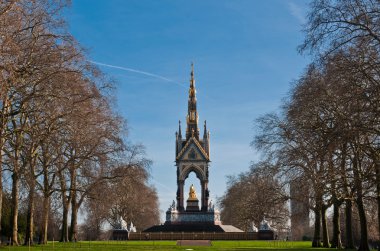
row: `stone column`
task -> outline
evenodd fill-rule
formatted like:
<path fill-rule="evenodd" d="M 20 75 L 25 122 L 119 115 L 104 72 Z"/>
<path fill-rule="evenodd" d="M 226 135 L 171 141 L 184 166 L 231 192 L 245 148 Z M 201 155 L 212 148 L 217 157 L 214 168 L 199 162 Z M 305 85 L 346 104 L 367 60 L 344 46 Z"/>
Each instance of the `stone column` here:
<path fill-rule="evenodd" d="M 208 187 L 208 181 L 203 181 L 201 182 L 202 190 L 201 197 L 202 195 L 201 202 L 201 211 L 207 211 L 208 209 L 208 200 L 209 196 Z"/>
<path fill-rule="evenodd" d="M 179 211 L 183 211 L 185 210 L 184 205 L 184 181 L 178 181 L 177 183 L 178 187 L 177 192 L 177 210 Z"/>

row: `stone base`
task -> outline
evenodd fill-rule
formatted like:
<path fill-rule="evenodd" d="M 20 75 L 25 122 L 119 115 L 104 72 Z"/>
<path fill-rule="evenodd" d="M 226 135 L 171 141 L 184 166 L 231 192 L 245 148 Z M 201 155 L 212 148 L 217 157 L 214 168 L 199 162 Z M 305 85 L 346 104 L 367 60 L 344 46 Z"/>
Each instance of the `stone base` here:
<path fill-rule="evenodd" d="M 203 212 L 199 211 L 187 211 L 181 212 L 176 210 L 166 211 L 166 220 L 165 225 L 180 224 L 203 224 L 216 225 L 220 225 L 222 224 L 220 220 L 220 212 L 216 210 L 214 211 Z"/>
<path fill-rule="evenodd" d="M 225 225 L 199 224 L 166 224 L 162 225 L 159 225 L 153 226 L 147 229 L 143 230 L 144 233 L 156 233 L 160 232 L 165 233 L 204 233 L 202 234 L 209 233 L 244 233 L 243 231 L 233 226 L 229 225 Z M 199 238 L 200 236 L 196 237 Z M 181 237 L 184 238 L 186 237 Z M 207 237 L 210 238 L 212 237 Z M 194 238 L 189 238 L 192 239 Z"/>
<path fill-rule="evenodd" d="M 159 225 L 153 226 L 147 229 L 143 230 L 143 232 L 167 232 L 182 233 L 182 232 L 186 233 L 203 232 L 220 233 L 225 232 L 221 225 L 203 224 L 165 224 L 163 225 Z"/>
<path fill-rule="evenodd" d="M 222 225 L 222 222 L 220 220 L 220 212 L 217 210 L 212 210 L 205 212 L 199 211 L 195 212 L 187 211 L 180 211 L 170 208 L 166 213 L 166 220 L 165 224 L 153 226 L 143 231 L 145 233 L 156 233 L 160 232 L 167 233 L 169 232 L 174 233 L 190 233 L 188 232 L 197 233 L 239 233 L 243 232 L 243 231 L 233 226 L 227 225 Z"/>

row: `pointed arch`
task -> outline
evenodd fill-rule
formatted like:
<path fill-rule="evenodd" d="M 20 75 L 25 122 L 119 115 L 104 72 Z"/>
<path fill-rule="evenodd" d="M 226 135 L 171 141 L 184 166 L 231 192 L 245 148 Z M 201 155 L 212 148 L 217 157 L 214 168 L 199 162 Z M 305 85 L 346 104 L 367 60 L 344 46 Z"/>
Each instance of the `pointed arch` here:
<path fill-rule="evenodd" d="M 185 181 L 188 177 L 191 172 L 194 172 L 199 180 L 202 182 L 207 180 L 207 178 L 206 174 L 201 166 L 193 164 L 189 164 L 191 165 L 186 166 L 182 171 L 179 178 L 180 181 Z"/>

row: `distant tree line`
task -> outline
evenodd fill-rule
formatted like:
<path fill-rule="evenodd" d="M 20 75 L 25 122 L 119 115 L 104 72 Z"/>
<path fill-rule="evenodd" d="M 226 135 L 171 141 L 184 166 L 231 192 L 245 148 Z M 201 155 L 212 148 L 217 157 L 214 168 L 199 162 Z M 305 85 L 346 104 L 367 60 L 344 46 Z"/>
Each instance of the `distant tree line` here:
<path fill-rule="evenodd" d="M 274 172 L 278 178 L 269 184 L 287 184 L 297 180 L 304 180 L 307 187 L 305 195 L 309 197 L 314 223 L 313 247 L 326 247 L 370 250 L 368 239 L 379 242 L 380 222 L 380 66 L 380 1 L 364 0 L 312 0 L 304 30 L 306 38 L 299 48 L 300 52 L 312 55 L 313 60 L 293 86 L 287 99 L 283 102 L 280 112 L 265 115 L 257 120 L 258 134 L 251 144 L 264 153 Z M 255 169 L 232 180 L 222 201 L 222 206 L 234 192 L 234 188 L 239 186 L 243 187 L 242 191 L 249 190 L 254 176 Z M 249 212 L 238 211 L 239 222 L 249 217 L 251 221 L 259 211 L 246 203 Z M 354 236 L 353 212 L 357 212 L 359 225 L 358 236 Z M 277 195 L 270 194 L 264 199 L 264 203 L 280 196 L 284 192 L 280 189 Z M 241 193 L 240 199 L 248 202 L 253 193 Z M 332 222 L 328 218 L 328 212 L 332 213 Z M 275 204 L 267 210 L 274 210 Z M 333 234 L 328 231 L 331 225 Z M 262 203 L 262 199 L 255 202 Z"/>
<path fill-rule="evenodd" d="M 150 162 L 145 156 L 143 147 L 126 142 L 126 121 L 113 111 L 112 82 L 87 61 L 83 50 L 67 30 L 61 13 L 69 2 L 64 0 L 0 0 L 0 183 L 0 234 L 10 240 L 12 245 L 32 243 L 36 240 L 44 244 L 56 231 L 60 233 L 59 240 L 64 242 L 78 240 L 78 209 L 82 209 L 86 230 L 92 234 L 89 238 L 99 238 L 105 223 L 112 223 L 116 217 L 122 216 L 128 222 L 133 221 L 139 229 L 158 222 L 159 216 L 156 190 L 148 184 Z"/>

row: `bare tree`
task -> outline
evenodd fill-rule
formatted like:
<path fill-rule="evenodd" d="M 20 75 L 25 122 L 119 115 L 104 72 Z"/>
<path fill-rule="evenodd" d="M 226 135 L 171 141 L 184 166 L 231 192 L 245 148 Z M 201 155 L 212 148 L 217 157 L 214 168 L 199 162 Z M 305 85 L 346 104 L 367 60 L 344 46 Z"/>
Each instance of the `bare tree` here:
<path fill-rule="evenodd" d="M 57 37 L 56 34 L 52 34 L 50 29 L 57 24 L 53 12 L 60 8 L 55 3 L 47 1 L 28 3 L 28 1 L 10 1 L 1 14 L 1 20 L 3 24 L 7 24 L 5 29 L 0 31 L 3 34 L 1 43 L 2 71 L 2 76 L 5 78 L 2 85 L 2 125 L 1 132 L 8 132 L 7 137 L 2 133 L 1 137 L 2 145 L 2 151 L 4 150 L 7 155 L 9 168 L 12 172 L 13 186 L 12 190 L 13 198 L 13 226 L 12 243 L 18 245 L 17 228 L 19 183 L 27 165 L 34 171 L 36 155 L 34 151 L 38 148 L 36 142 L 30 142 L 31 148 L 25 150 L 26 142 L 32 138 L 31 132 L 33 125 L 29 122 L 33 120 L 29 116 L 35 112 L 36 105 L 35 98 L 39 96 L 41 91 L 46 81 L 46 77 L 54 73 L 50 70 L 49 75 L 44 74 L 45 65 L 52 61 L 50 55 L 47 51 L 52 43 L 56 42 Z M 31 208 L 28 227 L 31 232 L 33 221 L 33 191 L 31 191 Z M 34 185 L 30 184 L 30 188 L 34 191 Z M 6 143 L 6 149 L 3 148 Z M 33 182 L 34 178 L 29 180 Z"/>
<path fill-rule="evenodd" d="M 227 191 L 223 197 L 219 198 L 219 203 L 222 210 L 222 220 L 226 223 L 235 225 L 246 230 L 253 222 L 257 227 L 264 218 L 269 219 L 277 230 L 286 229 L 286 223 L 289 217 L 286 202 L 288 197 L 282 184 L 277 176 L 276 167 L 268 162 L 261 162 L 251 166 L 251 170 L 236 177 L 229 178 Z"/>
<path fill-rule="evenodd" d="M 76 240 L 78 210 L 86 200 L 96 196 L 98 185 L 113 189 L 111 180 L 125 182 L 125 175 L 118 172 L 121 155 L 128 160 L 123 163 L 131 169 L 143 170 L 143 175 L 133 187 L 134 192 L 129 194 L 138 202 L 142 211 L 132 218 L 138 220 L 138 215 L 146 215 L 152 221 L 156 221 L 158 217 L 157 195 L 154 188 L 148 185 L 148 161 L 144 158 L 134 158 L 141 154 L 125 140 L 125 121 L 114 112 L 112 106 L 112 83 L 97 69 L 87 61 L 82 50 L 72 36 L 67 32 L 64 21 L 61 16 L 62 10 L 70 2 L 65 0 L 48 0 L 37 1 L 15 0 L 0 2 L 0 173 L 0 221 L 2 216 L 3 177 L 12 179 L 12 216 L 11 220 L 12 232 L 12 245 L 18 245 L 19 212 L 25 210 L 27 217 L 25 237 L 25 244 L 33 244 L 35 232 L 36 199 L 43 199 L 42 214 L 38 213 L 41 227 L 40 236 L 41 243 L 47 243 L 49 219 L 57 205 L 62 216 L 61 241 Z M 23 187 L 28 201 L 20 204 L 20 192 Z M 141 192 L 148 195 L 146 201 L 137 200 Z M 71 222 L 69 230 L 69 212 L 71 212 Z M 128 162 L 130 157 L 135 162 Z M 130 181 L 136 181 L 130 177 Z"/>
<path fill-rule="evenodd" d="M 308 15 L 308 21 L 305 26 L 304 31 L 306 35 L 304 42 L 299 48 L 302 52 L 309 50 L 313 52 L 327 54 L 333 53 L 337 50 L 347 49 L 355 45 L 370 46 L 378 51 L 380 44 L 380 28 L 379 24 L 380 16 L 380 6 L 377 1 L 367 0 L 358 1 L 354 0 L 341 1 L 337 0 L 313 0 Z"/>
<path fill-rule="evenodd" d="M 366 82 L 366 89 L 367 96 L 366 101 L 369 105 L 367 112 L 373 111 L 371 118 L 375 119 L 379 117 L 379 94 L 377 90 L 379 89 L 379 74 L 380 30 L 379 20 L 380 18 L 380 6 L 378 1 L 365 0 L 363 1 L 350 0 L 346 1 L 324 0 L 315 0 L 312 3 L 308 18 L 308 22 L 305 28 L 306 38 L 300 48 L 301 52 L 309 51 L 323 58 L 332 53 L 340 50 L 352 54 L 356 54 L 356 60 L 350 60 L 351 64 L 349 75 L 357 77 L 359 74 L 363 81 L 355 81 L 355 83 Z M 373 139 L 377 138 L 379 134 L 377 121 L 377 126 L 372 127 Z M 379 149 L 371 138 L 368 142 L 367 148 Z M 376 165 L 376 183 L 380 184 L 379 175 L 380 171 L 378 165 Z M 368 250 L 368 246 L 364 240 L 358 249 Z M 377 157 L 372 154 L 370 157 L 374 163 L 377 163 Z M 380 232 L 380 213 L 378 219 L 379 224 L 378 228 Z M 378 208 L 380 208 L 380 198 L 378 195 Z M 362 152 L 365 147 L 360 147 Z M 356 157 L 354 161 L 359 161 Z M 378 192 L 380 187 L 376 187 Z"/>
<path fill-rule="evenodd" d="M 353 247 L 351 227 L 351 203 L 355 201 L 360 219 L 361 239 L 360 250 L 367 250 L 368 244 L 368 236 L 365 203 L 365 197 L 372 193 L 376 186 L 376 163 L 374 157 L 365 152 L 369 145 L 374 146 L 371 140 L 376 138 L 376 129 L 378 125 L 377 117 L 373 110 L 372 102 L 377 99 L 378 92 L 372 89 L 371 81 L 364 76 L 362 56 L 362 51 L 353 49 L 348 52 L 340 51 L 309 67 L 292 91 L 288 102 L 283 107 L 283 120 L 273 115 L 267 115 L 259 120 L 261 131 L 255 141 L 255 145 L 277 160 L 279 164 L 288 174 L 306 177 L 312 184 L 312 200 L 315 206 L 311 208 L 315 213 L 315 226 L 313 246 L 320 246 L 320 227 L 322 222 L 323 245 L 328 247 L 329 243 L 326 216 L 326 210 L 330 205 L 334 204 L 334 230 L 333 247 L 340 247 L 339 208 L 344 200 L 346 206 L 346 247 Z"/>
<path fill-rule="evenodd" d="M 149 166 L 151 165 L 151 161 L 147 159 L 146 160 L 144 147 L 140 145 L 132 145 L 127 148 L 123 160 L 116 166 L 112 172 L 113 179 L 109 180 L 109 191 L 113 191 L 109 196 L 111 201 L 108 210 L 107 222 L 112 226 L 116 226 L 120 217 L 121 217 L 128 222 L 133 222 L 140 231 L 146 228 L 159 223 L 159 212 L 158 197 L 155 189 L 149 185 Z M 144 193 L 144 197 L 140 195 Z"/>

